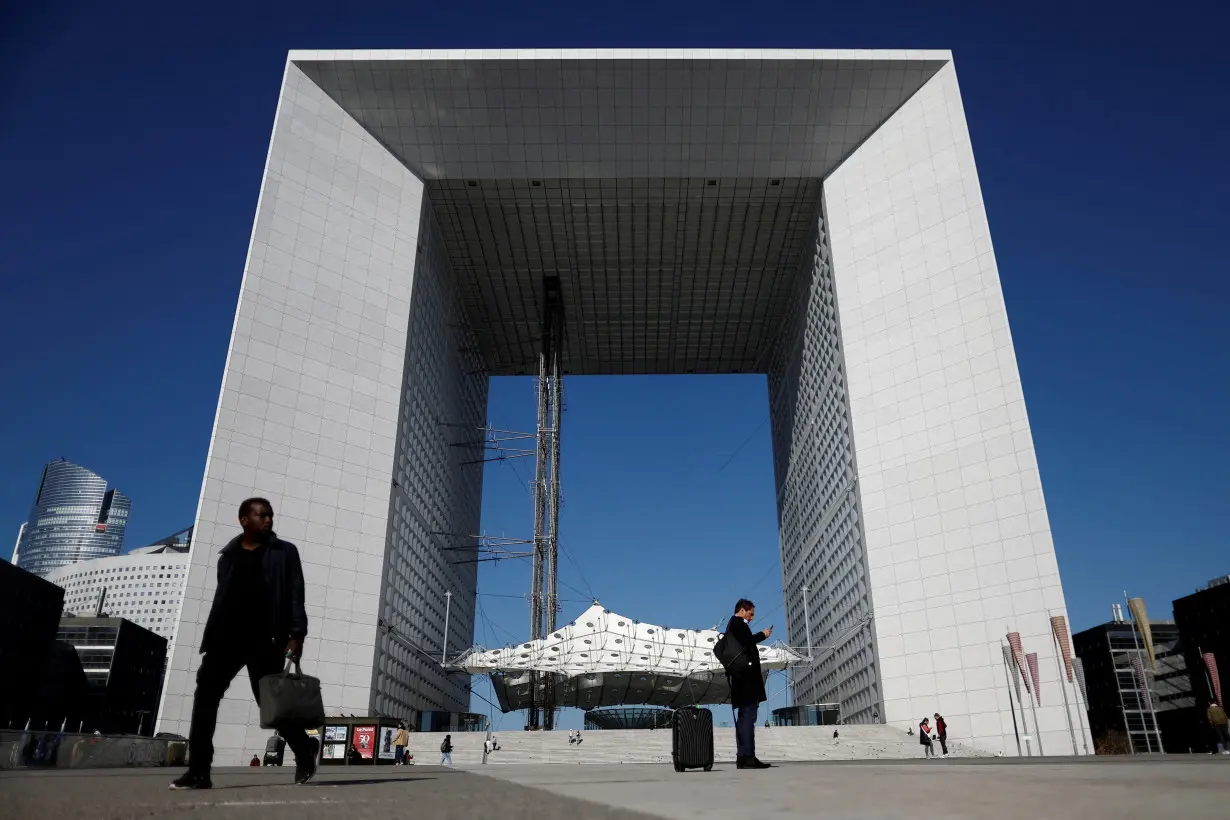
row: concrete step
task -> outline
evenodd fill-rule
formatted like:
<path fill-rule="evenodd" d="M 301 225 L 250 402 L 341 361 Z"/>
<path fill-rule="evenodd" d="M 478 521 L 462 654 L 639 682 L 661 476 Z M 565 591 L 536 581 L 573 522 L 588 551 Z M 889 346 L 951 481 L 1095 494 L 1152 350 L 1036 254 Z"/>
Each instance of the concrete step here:
<path fill-rule="evenodd" d="M 496 739 L 501 748 L 487 758 L 490 765 L 542 764 L 664 763 L 671 760 L 671 732 L 667 730 L 603 730 L 582 732 L 580 744 L 568 744 L 568 731 L 496 733 Z M 757 756 L 770 761 L 897 759 L 921 757 L 923 753 L 917 738 L 895 728 L 883 725 L 757 728 Z M 481 733 L 458 733 L 452 735 L 454 765 L 461 767 L 481 765 L 485 735 Z M 439 748 L 445 733 L 411 733 L 409 749 L 416 763 L 436 765 L 441 759 Z M 715 757 L 718 762 L 732 762 L 735 756 L 734 729 L 715 728 Z M 954 757 L 984 757 L 966 745 L 949 742 L 949 749 Z M 834 728 L 839 737 L 833 738 Z"/>

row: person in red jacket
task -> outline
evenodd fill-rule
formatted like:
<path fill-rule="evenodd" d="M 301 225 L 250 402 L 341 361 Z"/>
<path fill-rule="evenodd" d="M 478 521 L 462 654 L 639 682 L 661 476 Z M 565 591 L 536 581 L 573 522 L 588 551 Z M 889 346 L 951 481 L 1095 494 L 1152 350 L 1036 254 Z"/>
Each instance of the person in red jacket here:
<path fill-rule="evenodd" d="M 934 716 L 936 722 L 935 725 L 936 736 L 940 743 L 943 757 L 947 757 L 949 754 L 946 746 L 947 730 L 947 726 L 945 720 L 939 713 L 935 713 Z"/>

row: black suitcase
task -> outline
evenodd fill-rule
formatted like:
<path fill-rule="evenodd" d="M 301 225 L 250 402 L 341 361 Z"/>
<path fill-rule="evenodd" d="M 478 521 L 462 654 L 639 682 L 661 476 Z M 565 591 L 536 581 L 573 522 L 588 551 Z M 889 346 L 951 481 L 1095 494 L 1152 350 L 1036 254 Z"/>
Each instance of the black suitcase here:
<path fill-rule="evenodd" d="M 278 735 L 274 735 L 268 739 L 265 749 L 263 764 L 266 766 L 282 766 L 283 764 L 286 741 Z"/>
<path fill-rule="evenodd" d="M 711 771 L 714 761 L 714 737 L 712 712 L 706 709 L 694 707 L 681 707 L 674 712 L 672 727 L 672 761 L 676 772 L 681 772 L 687 769 L 701 768 L 705 771 Z"/>

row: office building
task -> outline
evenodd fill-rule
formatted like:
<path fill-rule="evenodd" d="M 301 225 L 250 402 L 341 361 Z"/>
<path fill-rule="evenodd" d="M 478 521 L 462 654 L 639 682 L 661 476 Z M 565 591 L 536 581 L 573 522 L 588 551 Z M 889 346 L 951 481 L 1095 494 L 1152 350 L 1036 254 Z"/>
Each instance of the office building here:
<path fill-rule="evenodd" d="M 1173 601 L 1174 616 L 1181 640 L 1198 714 L 1196 723 L 1201 742 L 1196 744 L 1196 748 L 1209 748 L 1210 737 L 1204 712 L 1210 701 L 1216 699 L 1219 688 L 1222 702 L 1225 706 L 1226 686 L 1230 679 L 1230 583 L 1226 583 L 1230 576 L 1223 576 L 1209 582 L 1205 588 Z M 1217 671 L 1210 668 L 1210 659 Z"/>
<path fill-rule="evenodd" d="M 0 562 L 0 728 L 23 726 L 28 719 L 45 718 L 41 696 L 45 672 L 51 659 L 52 646 L 63 607 L 64 592 L 57 586 L 8 562 Z"/>
<path fill-rule="evenodd" d="M 152 735 L 167 649 L 166 639 L 130 621 L 120 618 L 64 616 L 59 623 L 56 639 L 72 646 L 76 651 L 87 680 L 90 719 L 96 729 L 104 733 L 137 734 Z"/>
<path fill-rule="evenodd" d="M 169 641 L 174 638 L 174 629 L 183 601 L 183 590 L 188 567 L 192 528 L 188 527 L 151 545 L 135 549 L 123 555 L 97 559 L 71 564 L 52 571 L 45 577 L 65 590 L 64 610 L 77 615 L 103 615 L 126 619 L 159 635 Z"/>
<path fill-rule="evenodd" d="M 450 592 L 450 652 L 473 643 L 475 565 L 454 560 L 480 521 L 482 470 L 473 432 L 485 426 L 488 378 L 495 375 L 537 375 L 547 356 L 540 343 L 563 327 L 557 353 L 562 375 L 748 373 L 766 378 L 772 430 L 789 645 L 835 647 L 792 681 L 797 704 L 840 703 L 845 720 L 910 725 L 938 710 L 975 746 L 1016 754 L 1012 714 L 998 639 L 1010 629 L 1039 655 L 1043 690 L 1058 680 L 1048 617 L 1067 614 L 1013 344 L 952 54 L 946 51 L 591 50 L 294 51 L 286 64 L 202 489 L 185 601 L 160 716 L 163 730 L 186 731 L 201 632 L 214 588 L 216 552 L 234 534 L 237 505 L 248 495 L 270 497 L 282 536 L 300 545 L 314 645 L 327 708 L 353 714 L 468 709 L 469 685 L 420 651 L 438 648 Z M 255 708 L 238 689 L 224 707 L 216 740 L 222 756 L 261 748 Z M 1067 717 L 1058 698 L 1043 698 L 1036 717 L 1047 750 L 1068 748 Z"/>
<path fill-rule="evenodd" d="M 23 527 L 15 553 L 17 566 L 44 577 L 53 570 L 72 563 L 120 554 L 132 502 L 123 493 L 109 486 L 106 479 L 83 467 L 61 459 L 46 465 L 30 513 Z"/>
<path fill-rule="evenodd" d="M 1191 723 L 1195 705 L 1179 630 L 1174 622 L 1158 621 L 1149 623 L 1153 652 L 1152 660 L 1142 629 L 1117 615 L 1116 619 L 1073 635 L 1073 649 L 1084 665 L 1090 730 L 1095 744 L 1105 752 L 1115 733 L 1123 737 L 1132 753 L 1187 752 L 1191 745 Z"/>

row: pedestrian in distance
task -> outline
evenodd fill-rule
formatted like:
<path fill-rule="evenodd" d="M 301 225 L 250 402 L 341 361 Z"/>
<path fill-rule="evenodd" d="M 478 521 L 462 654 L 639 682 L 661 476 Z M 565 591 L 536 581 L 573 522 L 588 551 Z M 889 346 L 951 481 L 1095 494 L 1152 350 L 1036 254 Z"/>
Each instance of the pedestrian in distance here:
<path fill-rule="evenodd" d="M 737 753 L 736 766 L 740 769 L 763 769 L 771 766 L 756 758 L 755 735 L 759 704 L 767 700 L 767 698 L 757 645 L 771 637 L 772 626 L 754 634 L 749 625 L 755 616 L 755 605 L 751 600 L 741 599 L 736 603 L 734 615 L 729 620 L 725 634 L 727 643 L 734 645 L 730 652 L 739 654 L 726 668 L 731 694 L 731 703 L 735 721 Z"/>
<path fill-rule="evenodd" d="M 260 760 L 258 756 L 254 754 L 252 758 L 249 763 L 249 767 L 260 767 L 261 765 Z"/>
<path fill-rule="evenodd" d="M 451 738 L 451 735 L 446 735 L 445 739 L 442 742 L 440 749 L 442 756 L 440 765 L 451 767 L 452 765 L 451 753 L 453 749 Z"/>
<path fill-rule="evenodd" d="M 408 732 L 404 723 L 399 721 L 393 742 L 395 755 L 395 761 L 394 765 L 405 765 L 406 752 L 408 744 Z"/>
<path fill-rule="evenodd" d="M 924 749 L 924 758 L 933 758 L 935 756 L 931 734 L 931 727 L 928 718 L 924 717 L 919 725 L 919 740 Z"/>
<path fill-rule="evenodd" d="M 1223 754 L 1230 754 L 1230 730 L 1228 726 L 1227 714 L 1223 707 L 1215 701 L 1210 701 L 1206 714 L 1209 725 L 1214 737 L 1214 741 L 1217 752 Z"/>
<path fill-rule="evenodd" d="M 214 755 L 213 737 L 221 698 L 240 670 L 246 667 L 254 697 L 260 702 L 259 679 L 282 672 L 287 659 L 299 662 L 308 630 L 303 572 L 296 546 L 277 537 L 273 529 L 274 512 L 269 500 L 251 497 L 240 504 L 238 519 L 243 531 L 218 553 L 217 586 L 199 647 L 203 657 L 198 670 L 189 737 L 189 763 L 187 772 L 171 783 L 171 789 L 206 789 L 212 786 L 210 774 Z M 278 726 L 277 730 L 296 755 L 295 784 L 305 784 L 316 774 L 316 747 L 301 726 Z"/>
<path fill-rule="evenodd" d="M 935 725 L 936 736 L 940 743 L 943 757 L 948 757 L 949 755 L 946 744 L 947 734 L 947 725 L 945 720 L 939 713 L 935 713 L 934 716 L 936 722 Z"/>

